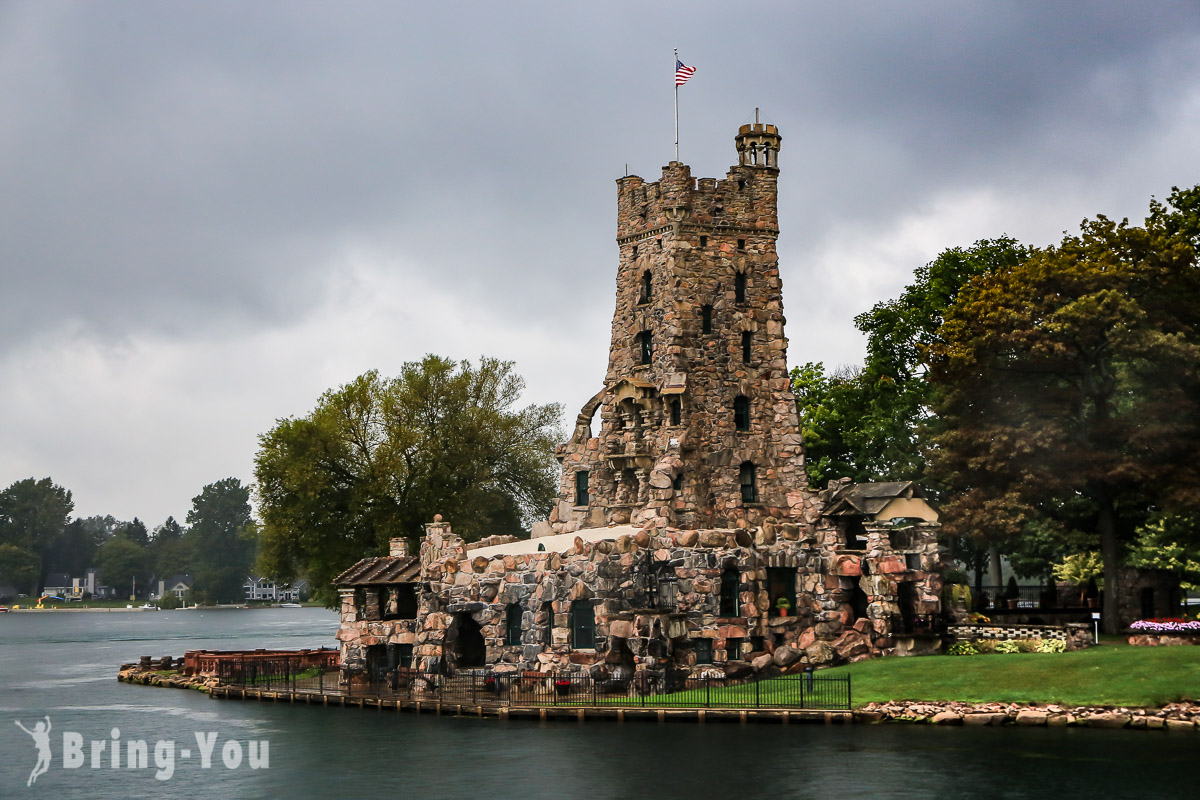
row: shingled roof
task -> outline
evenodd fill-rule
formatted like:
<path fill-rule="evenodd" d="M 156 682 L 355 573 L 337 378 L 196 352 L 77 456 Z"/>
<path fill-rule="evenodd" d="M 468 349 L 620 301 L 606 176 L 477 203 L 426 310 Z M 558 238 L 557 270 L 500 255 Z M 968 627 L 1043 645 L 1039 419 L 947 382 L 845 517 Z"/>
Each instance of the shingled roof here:
<path fill-rule="evenodd" d="M 850 484 L 836 493 L 825 512 L 826 516 L 874 516 L 881 512 L 895 498 L 924 498 L 924 494 L 917 485 L 910 481 L 896 482 Z"/>
<path fill-rule="evenodd" d="M 335 586 L 358 586 L 414 582 L 419 576 L 420 572 L 419 558 L 414 557 L 402 557 L 387 556 L 362 559 L 332 580 Z"/>

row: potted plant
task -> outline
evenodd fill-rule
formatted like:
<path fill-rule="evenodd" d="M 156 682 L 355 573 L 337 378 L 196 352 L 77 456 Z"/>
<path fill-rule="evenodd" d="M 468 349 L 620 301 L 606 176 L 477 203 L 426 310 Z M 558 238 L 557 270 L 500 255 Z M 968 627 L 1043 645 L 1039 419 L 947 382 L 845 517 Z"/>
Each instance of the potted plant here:
<path fill-rule="evenodd" d="M 1015 576 L 1010 576 L 1006 586 L 1004 595 L 1009 609 L 1014 609 L 1018 608 L 1018 603 L 1020 594 L 1017 582 Z"/>
<path fill-rule="evenodd" d="M 787 617 L 791 604 L 787 597 L 779 597 L 776 602 L 776 606 L 777 616 L 783 617 Z"/>

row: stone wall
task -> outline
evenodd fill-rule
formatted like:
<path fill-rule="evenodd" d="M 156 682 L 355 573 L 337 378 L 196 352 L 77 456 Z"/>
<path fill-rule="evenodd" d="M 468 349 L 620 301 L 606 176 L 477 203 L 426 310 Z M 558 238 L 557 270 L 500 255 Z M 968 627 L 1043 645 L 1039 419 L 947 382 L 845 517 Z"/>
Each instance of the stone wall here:
<path fill-rule="evenodd" d="M 354 590 L 344 590 L 340 639 L 344 668 L 351 673 L 364 669 L 368 646 L 383 644 L 413 645 L 412 667 L 428 672 L 462 670 L 460 636 L 477 625 L 485 650 L 482 666 L 497 671 L 581 671 L 597 666 L 747 673 L 754 669 L 800 668 L 855 660 L 892 652 L 896 645 L 893 633 L 904 613 L 899 604 L 901 583 L 913 585 L 913 614 L 937 613 L 941 577 L 931 571 L 905 569 L 905 554 L 893 551 L 886 529 L 869 529 L 866 549 L 852 552 L 822 549 L 817 536 L 799 523 L 768 525 L 753 529 L 647 530 L 589 543 L 578 537 L 569 551 L 475 557 L 444 522 L 431 524 L 421 552 L 422 573 L 417 618 L 410 620 L 373 621 L 374 607 L 358 608 Z M 578 648 L 572 641 L 572 604 L 586 606 L 595 616 L 594 646 Z M 772 614 L 770 578 L 790 580 L 796 601 L 785 617 Z M 928 568 L 936 553 L 935 526 L 925 526 L 906 538 Z M 519 644 L 506 642 L 507 609 L 514 604 L 521 610 Z M 737 608 L 722 615 L 722 580 L 737 580 Z M 702 651 L 710 651 L 712 663 L 700 663 Z"/>
<path fill-rule="evenodd" d="M 723 179 L 694 179 L 687 164 L 670 162 L 656 183 L 631 175 L 618 180 L 617 238 L 620 250 L 609 362 L 603 389 L 582 408 L 571 440 L 558 451 L 563 465 L 559 501 L 548 519 L 553 532 L 625 523 L 684 528 L 754 527 L 767 520 L 814 522 L 821 508 L 807 489 L 802 442 L 788 371 L 781 284 L 777 254 L 777 153 L 780 139 L 773 126 L 758 125 L 738 134 L 739 161 Z M 754 465 L 755 499 L 743 502 L 742 464 Z M 589 502 L 577 504 L 578 472 L 587 472 Z M 739 427 L 734 403 L 746 399 L 745 424 Z M 751 147 L 765 154 L 745 165 L 745 155 Z M 649 359 L 644 359 L 641 336 L 649 336 Z"/>
<path fill-rule="evenodd" d="M 1068 650 L 1080 649 L 1092 646 L 1094 642 L 1094 632 L 1090 625 L 1083 623 L 1068 623 L 1061 625 L 1034 625 L 1030 624 L 992 625 L 953 625 L 948 628 L 948 633 L 960 640 L 975 640 L 979 639 L 996 640 L 1040 639 L 1056 639 L 1064 642 Z"/>

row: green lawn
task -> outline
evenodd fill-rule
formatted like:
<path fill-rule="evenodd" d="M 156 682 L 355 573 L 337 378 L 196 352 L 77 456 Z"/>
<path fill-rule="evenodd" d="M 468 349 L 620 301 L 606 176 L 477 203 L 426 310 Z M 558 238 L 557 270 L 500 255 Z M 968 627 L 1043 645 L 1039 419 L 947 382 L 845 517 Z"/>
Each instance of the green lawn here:
<path fill-rule="evenodd" d="M 1179 699 L 1200 699 L 1200 646 L 1132 647 L 1114 638 L 1093 649 L 1058 654 L 1044 653 L 993 654 L 969 656 L 932 656 L 878 659 L 824 671 L 818 674 L 851 674 L 853 701 L 856 707 L 874 701 L 909 700 L 983 702 L 1012 702 L 1073 705 L 1159 706 Z"/>

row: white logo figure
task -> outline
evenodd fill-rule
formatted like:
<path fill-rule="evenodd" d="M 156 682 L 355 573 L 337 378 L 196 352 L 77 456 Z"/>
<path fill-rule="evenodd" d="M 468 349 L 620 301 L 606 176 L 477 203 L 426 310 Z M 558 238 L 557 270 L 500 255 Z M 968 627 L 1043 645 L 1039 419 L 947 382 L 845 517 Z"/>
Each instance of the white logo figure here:
<path fill-rule="evenodd" d="M 49 770 L 51 760 L 50 735 L 51 726 L 50 719 L 47 715 L 44 722 L 38 721 L 32 730 L 27 729 L 19 720 L 15 720 L 15 724 L 34 739 L 34 744 L 38 751 L 38 760 L 27 781 L 27 787 L 31 787 L 38 777 Z"/>

